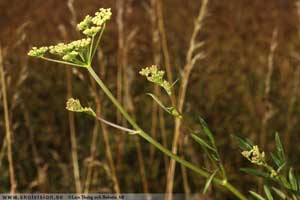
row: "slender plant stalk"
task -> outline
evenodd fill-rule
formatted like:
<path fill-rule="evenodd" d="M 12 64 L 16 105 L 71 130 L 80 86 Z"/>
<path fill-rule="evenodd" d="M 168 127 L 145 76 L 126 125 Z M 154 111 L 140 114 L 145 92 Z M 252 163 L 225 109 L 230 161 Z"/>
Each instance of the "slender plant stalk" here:
<path fill-rule="evenodd" d="M 97 123 L 97 119 L 95 119 L 95 123 L 92 136 L 90 147 L 90 154 L 89 159 L 91 163 L 93 163 L 95 159 L 97 150 L 97 143 L 99 128 L 99 124 Z M 91 182 L 92 181 L 93 169 L 94 169 L 92 164 L 88 164 L 87 166 L 86 175 L 84 186 L 84 193 L 89 193 Z M 96 102 L 96 114 L 99 115 L 100 115 L 99 111 L 98 110 L 98 104 L 97 100 L 95 100 Z M 92 82 L 93 90 L 95 90 L 95 85 L 93 80 Z M 91 92 L 94 94 L 93 96 L 97 95 L 93 93 L 95 93 L 96 92 Z M 94 98 L 96 99 L 96 97 Z"/>
<path fill-rule="evenodd" d="M 124 60 L 124 48 L 125 44 L 124 33 L 124 25 L 123 21 L 124 7 L 124 0 L 118 0 L 116 1 L 117 13 L 116 20 L 117 24 L 118 36 L 118 43 L 117 64 L 117 98 L 119 102 L 123 102 L 123 80 Z M 123 147 L 124 145 L 124 134 L 120 134 L 117 139 L 117 150 L 118 148 L 117 155 L 117 163 L 118 169 L 121 169 L 122 167 Z M 122 119 L 120 113 L 117 113 L 117 123 L 122 123 Z"/>
<path fill-rule="evenodd" d="M 136 145 L 138 158 L 140 174 L 141 174 L 141 177 L 143 188 L 144 193 L 148 194 L 149 192 L 149 185 L 147 180 L 147 176 L 146 176 L 144 160 L 142 152 L 142 150 L 139 137 L 135 137 L 136 141 Z M 148 199 L 148 196 L 147 197 Z"/>
<path fill-rule="evenodd" d="M 79 164 L 78 157 L 77 138 L 76 136 L 75 123 L 74 113 L 70 112 L 68 114 L 69 128 L 70 134 L 71 150 L 72 160 L 74 179 L 75 183 L 75 187 L 76 193 L 81 193 L 82 191 L 82 186 L 80 176 Z M 72 75 L 71 68 L 66 68 L 65 74 L 67 85 L 67 99 L 71 98 L 73 93 L 72 84 Z M 61 25 L 60 27 L 59 25 L 59 30 L 64 38 L 67 38 L 67 32 L 65 26 Z M 69 4 L 69 8 L 70 6 L 70 2 L 68 2 Z"/>
<path fill-rule="evenodd" d="M 186 65 L 184 66 L 183 73 L 181 80 L 181 83 L 179 91 L 178 101 L 177 108 L 180 113 L 182 113 L 186 94 L 187 87 L 189 79 L 190 74 L 196 62 L 204 56 L 202 53 L 197 53 L 199 54 L 194 55 L 196 50 L 199 45 L 196 42 L 197 37 L 202 27 L 204 17 L 205 17 L 207 10 L 208 0 L 203 0 L 199 12 L 198 16 L 196 20 L 193 32 L 191 37 L 189 49 L 187 53 L 186 61 Z M 172 199 L 172 193 L 173 189 L 174 181 L 175 166 L 176 164 L 174 160 L 171 160 L 168 172 L 167 180 L 166 193 L 169 193 L 169 199 Z M 175 118 L 175 124 L 174 135 L 172 145 L 172 153 L 177 154 L 178 147 L 178 143 L 180 138 L 181 126 L 181 122 L 182 122 L 179 118 Z"/>
<path fill-rule="evenodd" d="M 190 199 L 190 188 L 189 186 L 187 176 L 188 178 L 186 169 L 183 165 L 179 166 L 181 167 L 181 171 L 183 179 L 183 183 L 185 194 L 185 199 Z"/>
<path fill-rule="evenodd" d="M 167 74 L 167 78 L 170 83 L 172 83 L 174 82 L 170 59 L 169 52 L 168 44 L 167 39 L 164 22 L 162 0 L 156 0 L 156 11 L 158 24 L 158 28 L 159 30 L 161 42 L 164 58 L 164 62 Z M 172 92 L 171 98 L 172 104 L 172 105 L 176 105 L 176 101 L 175 92 Z"/>
<path fill-rule="evenodd" d="M 274 71 L 274 54 L 278 44 L 277 41 L 277 37 L 278 33 L 276 29 L 273 32 L 273 34 L 272 39 L 270 47 L 270 52 L 268 56 L 268 61 L 266 78 L 265 79 L 265 98 L 264 96 L 265 102 L 265 106 L 266 110 L 263 117 L 262 122 L 262 124 L 260 136 L 260 147 L 265 148 L 263 149 L 267 150 L 266 142 L 267 138 L 267 131 L 269 120 L 274 116 L 275 112 L 274 106 L 273 105 L 271 101 L 271 84 Z"/>
<path fill-rule="evenodd" d="M 189 162 L 185 160 L 183 160 L 178 156 L 174 154 L 169 150 L 164 147 L 159 143 L 151 137 L 139 127 L 136 123 L 123 108 L 121 105 L 106 86 L 93 70 L 91 66 L 88 66 L 87 69 L 92 77 L 93 77 L 100 87 L 110 100 L 116 107 L 118 110 L 123 116 L 131 125 L 134 129 L 138 131 L 137 134 L 153 145 L 165 154 L 181 164 L 195 172 L 200 175 L 206 178 L 210 176 L 210 174 L 199 168 L 195 166 Z M 242 200 L 247 200 L 247 198 L 241 193 L 232 185 L 226 180 L 221 180 L 217 178 L 214 178 L 213 181 L 217 184 L 224 187 L 232 193 L 237 197 Z"/>
<path fill-rule="evenodd" d="M 154 64 L 158 66 L 159 66 L 161 61 L 160 50 L 161 49 L 159 32 L 157 24 L 156 0 L 151 0 L 151 6 L 149 10 L 150 20 L 151 20 L 152 38 L 153 59 Z M 151 132 L 151 136 L 155 139 L 157 138 L 156 134 L 158 121 L 158 106 L 157 104 L 154 100 L 152 103 L 151 122 Z M 155 147 L 151 145 L 150 150 L 150 163 L 154 163 L 153 160 L 154 162 Z M 159 90 L 159 89 L 158 85 L 154 85 L 153 88 L 153 92 L 155 96 L 158 96 Z"/>
<path fill-rule="evenodd" d="M 0 169 L 1 169 L 3 162 L 4 156 L 5 158 L 5 154 L 7 147 L 7 141 L 8 140 L 4 139 L 1 147 L 0 154 Z"/>
<path fill-rule="evenodd" d="M 114 185 L 114 190 L 118 195 L 120 192 L 120 188 L 118 180 L 116 174 L 116 168 L 113 159 L 111 151 L 111 148 L 109 142 L 108 134 L 104 124 L 102 124 L 101 127 L 102 127 L 102 131 L 105 144 L 106 153 L 110 167 L 111 172 L 112 176 L 112 178 Z"/>
<path fill-rule="evenodd" d="M 79 169 L 77 145 L 76 133 L 75 128 L 74 113 L 70 112 L 68 113 L 69 121 L 70 134 L 71 146 L 71 150 L 73 167 L 74 179 L 75 181 L 76 193 L 81 193 L 82 189 L 80 177 L 80 173 Z M 70 68 L 66 68 L 67 88 L 67 98 L 71 98 L 72 96 L 72 80 Z"/>
<path fill-rule="evenodd" d="M 264 93 L 265 107 L 265 111 L 262 119 L 261 130 L 259 139 L 260 143 L 260 147 L 264 148 L 266 151 L 268 148 L 268 146 L 266 142 L 267 141 L 268 133 L 267 131 L 268 129 L 270 119 L 274 116 L 275 112 L 275 109 L 273 104 L 271 100 L 271 92 L 272 86 L 271 88 L 274 69 L 274 55 L 278 44 L 277 41 L 277 36 L 278 34 L 277 29 L 274 29 L 270 46 L 270 51 L 268 57 L 267 73 L 265 79 L 265 89 Z M 261 193 L 263 189 L 263 181 L 261 178 L 258 183 L 258 191 Z"/>
<path fill-rule="evenodd" d="M 12 153 L 12 140 L 11 142 L 12 134 L 10 128 L 9 113 L 8 108 L 7 93 L 5 77 L 4 73 L 3 60 L 2 49 L 0 46 L 0 67 L 2 91 L 3 98 L 4 116 L 6 131 L 7 151 L 7 156 L 9 164 L 9 169 L 10 179 L 11 189 L 10 191 L 13 195 L 16 191 L 17 185 L 15 177 L 14 166 L 13 158 Z"/>

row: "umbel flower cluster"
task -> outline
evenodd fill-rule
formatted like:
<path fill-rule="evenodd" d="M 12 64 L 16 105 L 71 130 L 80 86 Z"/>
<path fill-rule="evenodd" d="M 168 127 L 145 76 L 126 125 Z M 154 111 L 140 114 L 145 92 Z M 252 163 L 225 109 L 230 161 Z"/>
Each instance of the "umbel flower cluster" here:
<path fill-rule="evenodd" d="M 40 47 L 33 47 L 28 53 L 29 56 L 37 57 L 41 58 L 45 58 L 45 55 L 47 52 L 53 55 L 59 56 L 62 60 L 70 62 L 78 65 L 83 65 L 88 63 L 92 58 L 93 50 L 94 46 L 93 42 L 94 38 L 100 31 L 104 29 L 105 23 L 110 19 L 112 14 L 110 9 L 106 9 L 102 8 L 97 12 L 96 12 L 94 17 L 88 16 L 82 21 L 77 25 L 77 29 L 87 36 L 87 37 L 79 40 L 73 41 L 69 43 L 60 43 L 47 47 L 46 46 Z M 102 38 L 100 33 L 98 39 Z M 95 47 L 97 49 L 97 43 Z"/>
<path fill-rule="evenodd" d="M 94 36 L 95 35 L 99 32 L 101 28 L 105 23 L 105 22 L 111 18 L 112 12 L 111 14 L 111 9 L 106 9 L 102 8 L 98 11 L 100 12 L 96 12 L 94 17 L 87 15 L 84 20 L 77 25 L 77 28 L 81 31 L 86 35 L 90 37 Z"/>
<path fill-rule="evenodd" d="M 165 72 L 161 70 L 158 70 L 157 66 L 153 65 L 151 67 L 147 67 L 142 69 L 139 73 L 147 78 L 147 80 L 156 84 L 160 86 L 165 89 L 165 91 L 169 94 L 167 95 L 171 95 L 171 89 L 172 85 L 167 81 L 163 79 Z"/>

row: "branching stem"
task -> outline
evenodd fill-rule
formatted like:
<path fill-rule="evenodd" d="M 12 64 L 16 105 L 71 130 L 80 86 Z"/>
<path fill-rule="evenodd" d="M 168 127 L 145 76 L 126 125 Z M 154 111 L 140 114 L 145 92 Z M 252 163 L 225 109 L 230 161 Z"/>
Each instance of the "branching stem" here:
<path fill-rule="evenodd" d="M 195 172 L 200 175 L 206 178 L 210 176 L 211 175 L 202 169 L 197 167 L 191 163 L 187 161 L 182 159 L 178 156 L 174 154 L 169 150 L 167 149 L 158 142 L 151 137 L 139 127 L 136 123 L 129 115 L 124 109 L 120 103 L 117 100 L 106 86 L 98 76 L 92 68 L 93 67 L 89 66 L 87 68 L 90 74 L 108 97 L 111 101 L 116 107 L 123 116 L 131 125 L 134 129 L 138 131 L 137 134 L 150 143 L 166 155 L 170 157 L 179 163 Z M 247 200 L 247 197 L 246 197 L 241 193 L 232 185 L 228 182 L 217 178 L 214 178 L 213 182 L 221 186 L 222 186 L 228 190 L 241 200 Z"/>

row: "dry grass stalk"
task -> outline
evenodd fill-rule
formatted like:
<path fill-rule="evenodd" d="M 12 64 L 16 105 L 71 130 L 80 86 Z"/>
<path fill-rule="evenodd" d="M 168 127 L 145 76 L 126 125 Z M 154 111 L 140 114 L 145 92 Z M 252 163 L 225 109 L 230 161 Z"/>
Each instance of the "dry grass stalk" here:
<path fill-rule="evenodd" d="M 265 92 L 264 90 L 265 96 L 264 98 L 265 102 L 265 110 L 266 108 L 262 121 L 262 125 L 260 135 L 260 146 L 263 148 L 267 149 L 266 145 L 267 135 L 267 131 L 269 120 L 273 117 L 275 113 L 275 109 L 271 101 L 271 84 L 274 71 L 274 54 L 278 44 L 277 41 L 278 32 L 276 28 L 273 32 L 270 48 L 270 52 L 268 56 L 268 65 L 267 72 L 265 80 Z"/>
<path fill-rule="evenodd" d="M 161 41 L 161 45 L 163 53 L 164 58 L 164 62 L 167 74 L 167 78 L 170 83 L 173 83 L 173 74 L 172 72 L 170 58 L 166 33 L 164 22 L 163 13 L 162 0 L 156 0 L 156 11 L 158 27 L 159 32 Z M 176 99 L 175 94 L 173 91 L 171 98 L 173 106 L 174 105 L 176 105 Z"/>
<path fill-rule="evenodd" d="M 82 186 L 80 176 L 79 164 L 78 155 L 77 140 L 75 126 L 75 122 L 74 113 L 70 112 L 68 112 L 68 118 L 70 134 L 71 148 L 72 161 L 75 184 L 76 193 L 81 193 L 82 191 Z M 67 94 L 66 99 L 70 99 L 73 95 L 72 82 L 72 73 L 71 68 L 66 68 L 65 75 L 66 75 L 67 87 Z M 67 39 L 67 32 L 65 26 L 61 25 L 60 24 L 59 29 L 59 30 L 64 38 Z"/>
<path fill-rule="evenodd" d="M 117 178 L 116 169 L 113 159 L 110 145 L 109 141 L 108 134 L 106 127 L 107 126 L 102 123 L 101 124 L 101 128 L 103 135 L 105 146 L 106 154 L 108 161 L 110 169 L 112 175 L 112 179 L 114 184 L 114 190 L 118 195 L 121 192 L 119 182 Z M 101 112 L 100 107 L 98 107 L 98 112 Z"/>
<path fill-rule="evenodd" d="M 4 112 L 4 116 L 6 132 L 7 150 L 7 156 L 9 164 L 10 183 L 11 189 L 10 191 L 13 195 L 16 191 L 17 187 L 17 183 L 15 178 L 14 165 L 13 157 L 12 152 L 12 142 L 11 137 L 12 139 L 12 133 L 10 127 L 10 120 L 8 107 L 7 94 L 6 83 L 4 71 L 3 56 L 2 52 L 2 48 L 0 45 L 0 64 L 1 82 L 1 86 L 3 102 Z"/>
<path fill-rule="evenodd" d="M 72 158 L 73 164 L 74 176 L 76 188 L 76 193 L 81 193 L 82 189 L 80 177 L 80 173 L 79 169 L 77 143 L 75 127 L 74 113 L 70 112 L 68 112 L 69 124 L 70 133 L 71 145 Z M 72 78 L 71 69 L 67 68 L 66 68 L 67 88 L 67 99 L 71 98 L 72 96 Z"/>
<path fill-rule="evenodd" d="M 124 0 L 117 0 L 116 3 L 117 12 L 116 17 L 117 28 L 118 36 L 118 43 L 117 64 L 117 99 L 119 102 L 123 102 L 123 80 L 124 60 L 124 48 L 125 44 L 124 27 L 124 22 L 123 18 L 124 14 L 124 7 L 125 3 Z M 117 155 L 117 164 L 118 168 L 122 168 L 122 160 L 124 141 L 124 134 L 120 134 L 117 139 L 117 150 L 118 148 Z M 121 124 L 122 120 L 121 115 L 118 111 L 117 114 L 117 123 Z"/>
<path fill-rule="evenodd" d="M 96 153 L 96 143 L 98 136 L 99 129 L 99 125 L 96 119 L 95 121 L 95 125 L 93 129 L 93 133 L 90 148 L 90 156 L 86 159 L 88 162 L 86 172 L 86 176 L 84 186 L 84 193 L 89 193 L 91 183 L 92 179 L 93 169 L 93 165 L 90 163 L 93 163 L 95 159 Z"/>
<path fill-rule="evenodd" d="M 169 52 L 168 45 L 165 28 L 164 22 L 162 1 L 160 0 L 156 0 L 156 10 L 155 12 L 157 16 L 157 21 L 158 25 L 159 35 L 162 50 L 164 58 L 164 63 L 166 70 L 167 74 L 167 78 L 170 83 L 173 83 L 173 74 L 171 69 L 171 65 Z M 165 127 L 165 123 L 164 112 L 160 109 L 158 110 L 159 114 L 159 123 L 160 131 L 162 135 L 162 140 L 163 146 L 167 148 L 168 147 L 167 138 L 167 132 Z M 166 176 L 168 171 L 169 160 L 165 155 L 164 160 L 165 164 Z M 176 105 L 175 91 L 174 93 L 173 91 L 171 98 L 173 106 L 174 105 Z M 158 96 L 160 96 L 160 91 L 158 91 Z"/>
<path fill-rule="evenodd" d="M 68 112 L 69 126 L 70 131 L 71 147 L 73 167 L 74 178 L 75 180 L 76 193 L 81 193 L 82 191 L 82 183 L 81 185 L 79 166 L 78 160 L 77 141 L 76 137 L 75 124 L 74 113 L 70 112 Z M 67 99 L 71 98 L 73 93 L 72 88 L 72 73 L 71 69 L 67 68 L 66 69 L 67 90 Z M 74 0 L 68 0 L 67 5 L 71 14 L 71 24 L 75 29 L 77 22 L 76 17 L 77 15 L 74 6 Z M 62 25 L 60 30 L 65 39 L 67 38 L 67 34 L 66 30 L 64 26 L 63 27 Z"/>
<path fill-rule="evenodd" d="M 274 29 L 270 46 L 270 51 L 268 57 L 267 73 L 265 79 L 265 92 L 264 90 L 265 111 L 263 116 L 262 121 L 261 131 L 259 137 L 260 147 L 264 148 L 266 150 L 268 149 L 268 145 L 266 143 L 268 135 L 267 131 L 269 122 L 276 112 L 271 100 L 271 89 L 272 79 L 274 71 L 274 54 L 278 44 L 277 41 L 278 32 L 277 29 Z M 258 185 L 258 189 L 261 193 L 263 189 L 263 180 L 259 180 Z"/>
<path fill-rule="evenodd" d="M 7 141 L 8 140 L 4 139 L 1 147 L 0 154 L 0 169 L 1 169 L 3 162 L 2 162 L 6 154 L 4 153 L 6 153 L 7 145 Z"/>
<path fill-rule="evenodd" d="M 149 10 L 149 14 L 151 22 L 152 36 L 152 41 L 153 57 L 153 61 L 155 65 L 160 66 L 161 62 L 160 49 L 161 51 L 160 38 L 158 27 L 157 18 L 158 18 L 156 10 L 156 6 L 157 2 L 156 0 L 151 0 L 151 6 L 146 10 Z M 152 104 L 151 121 L 151 136 L 155 139 L 157 139 L 156 132 L 157 132 L 158 118 L 158 106 L 157 104 L 154 100 Z M 153 163 L 154 159 L 155 147 L 151 145 L 150 150 L 150 163 Z M 156 85 L 154 85 L 153 92 L 155 96 L 158 96 L 159 91 L 159 87 Z"/>
<path fill-rule="evenodd" d="M 190 43 L 186 58 L 186 63 L 183 69 L 183 73 L 181 79 L 181 86 L 180 84 L 177 106 L 178 112 L 182 113 L 185 100 L 187 86 L 189 80 L 190 74 L 195 65 L 197 61 L 204 58 L 203 52 L 197 53 L 195 52 L 201 47 L 203 43 L 197 41 L 197 37 L 202 27 L 204 19 L 207 13 L 208 0 L 203 0 L 199 13 L 197 17 L 192 35 L 190 41 Z M 166 193 L 171 194 L 173 190 L 174 180 L 175 167 L 176 163 L 174 160 L 171 160 L 168 172 L 166 191 Z M 177 154 L 178 147 L 178 143 L 180 138 L 181 125 L 181 121 L 179 118 L 175 118 L 175 124 L 174 135 L 172 145 L 172 153 Z M 172 195 L 168 195 L 168 199 L 172 199 Z"/>

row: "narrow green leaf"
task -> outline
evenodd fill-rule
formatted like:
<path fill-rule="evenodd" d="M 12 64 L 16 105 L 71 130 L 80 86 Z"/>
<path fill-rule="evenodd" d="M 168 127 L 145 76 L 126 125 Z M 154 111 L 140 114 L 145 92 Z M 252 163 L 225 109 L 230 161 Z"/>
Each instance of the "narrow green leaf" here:
<path fill-rule="evenodd" d="M 249 191 L 251 195 L 255 197 L 256 199 L 261 200 L 266 200 L 266 199 L 257 193 L 253 191 Z"/>
<path fill-rule="evenodd" d="M 158 97 L 157 98 L 154 94 L 150 93 L 147 93 L 148 96 L 149 94 L 150 98 L 151 96 L 153 100 L 156 101 L 159 106 L 164 110 L 171 115 L 173 115 L 173 116 L 181 119 L 182 117 L 182 115 L 178 112 L 176 108 L 172 107 L 167 107 L 160 101 Z"/>
<path fill-rule="evenodd" d="M 272 160 L 278 168 L 282 165 L 282 164 L 279 158 L 273 153 L 269 154 L 271 155 L 271 158 Z"/>
<path fill-rule="evenodd" d="M 210 185 L 218 170 L 218 169 L 214 171 L 207 180 L 205 186 L 203 190 L 203 194 L 205 194 L 207 191 Z"/>
<path fill-rule="evenodd" d="M 282 163 L 282 165 L 278 167 L 277 172 L 278 173 L 285 167 L 286 163 Z"/>
<path fill-rule="evenodd" d="M 215 142 L 214 137 L 212 133 L 208 127 L 204 119 L 200 117 L 199 116 L 200 123 L 202 127 L 204 132 L 208 137 L 212 145 L 213 144 L 214 146 Z"/>
<path fill-rule="evenodd" d="M 199 137 L 195 134 L 191 134 L 191 137 L 198 143 L 202 146 L 206 148 L 215 152 L 216 150 L 212 147 L 205 141 L 201 138 Z"/>
<path fill-rule="evenodd" d="M 264 191 L 266 195 L 268 200 L 273 200 L 273 197 L 269 188 L 267 187 L 269 186 L 264 185 Z"/>
<path fill-rule="evenodd" d="M 279 135 L 276 131 L 275 137 L 276 149 L 276 151 L 279 157 L 283 164 L 285 162 L 285 158 L 283 146 L 280 139 Z"/>
<path fill-rule="evenodd" d="M 244 139 L 236 135 L 233 135 L 239 146 L 241 150 L 246 151 L 248 151 L 252 149 L 254 145 L 253 144 L 250 140 L 246 139 Z"/>
<path fill-rule="evenodd" d="M 241 168 L 240 171 L 247 173 L 250 175 L 261 177 L 265 178 L 269 178 L 269 174 L 265 172 L 259 171 L 257 169 L 251 168 Z"/>
<path fill-rule="evenodd" d="M 279 179 L 282 185 L 287 189 L 291 189 L 291 184 L 288 182 L 286 177 L 284 176 L 279 176 Z"/>
<path fill-rule="evenodd" d="M 297 181 L 294 175 L 293 168 L 291 167 L 289 171 L 289 181 L 291 185 L 292 190 L 297 191 L 298 187 L 297 185 Z"/>
<path fill-rule="evenodd" d="M 280 190 L 274 187 L 272 187 L 272 189 L 281 199 L 285 200 L 287 198 L 285 194 L 283 194 L 285 193 Z"/>

